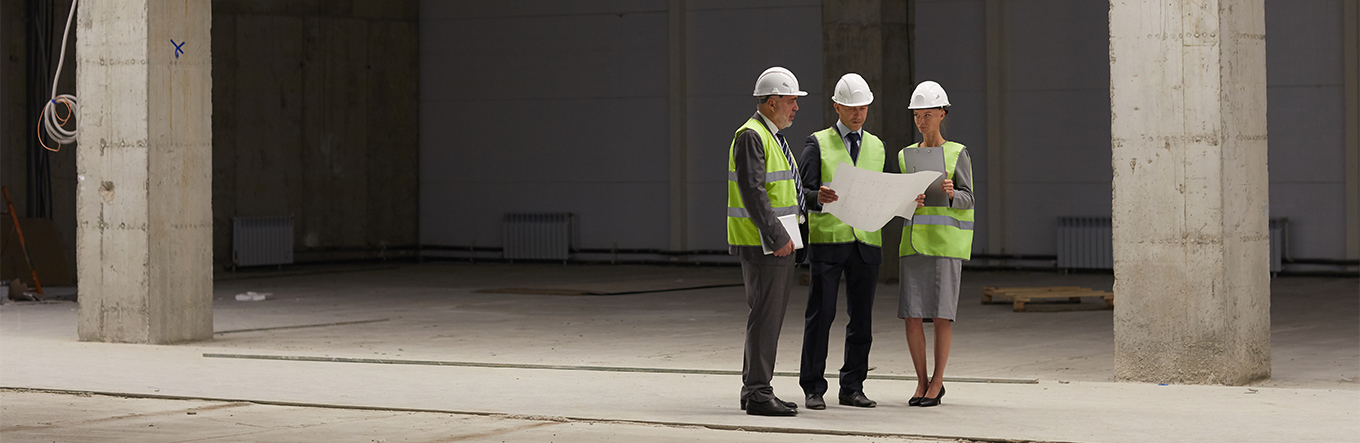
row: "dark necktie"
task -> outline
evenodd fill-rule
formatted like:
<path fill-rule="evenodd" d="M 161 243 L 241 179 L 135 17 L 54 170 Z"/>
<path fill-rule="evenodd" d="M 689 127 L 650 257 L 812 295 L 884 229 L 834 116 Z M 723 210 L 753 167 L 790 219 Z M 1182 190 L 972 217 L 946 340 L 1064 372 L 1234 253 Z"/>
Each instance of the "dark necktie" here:
<path fill-rule="evenodd" d="M 780 131 L 775 134 L 781 146 L 783 153 L 787 160 L 793 173 L 793 177 L 799 212 L 801 215 L 804 205 L 804 198 L 802 192 L 801 179 L 796 167 L 794 159 L 786 140 Z"/>
<path fill-rule="evenodd" d="M 860 150 L 860 141 L 861 135 L 857 132 L 852 132 L 846 135 L 850 141 L 850 145 L 849 150 L 853 162 L 857 164 L 858 155 Z"/>

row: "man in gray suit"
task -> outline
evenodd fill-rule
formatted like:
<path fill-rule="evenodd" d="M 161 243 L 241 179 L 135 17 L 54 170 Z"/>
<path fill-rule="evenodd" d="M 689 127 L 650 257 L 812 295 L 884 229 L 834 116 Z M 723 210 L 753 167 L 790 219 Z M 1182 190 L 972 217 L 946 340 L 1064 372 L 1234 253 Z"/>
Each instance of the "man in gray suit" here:
<path fill-rule="evenodd" d="M 797 97 L 807 94 L 799 89 L 796 77 L 785 68 L 775 67 L 767 70 L 758 78 L 753 96 L 758 97 L 758 111 L 735 132 L 729 152 L 727 227 L 729 252 L 740 257 L 749 311 L 746 333 L 741 396 L 741 406 L 749 415 L 792 416 L 797 414 L 796 404 L 777 399 L 771 385 L 779 336 L 786 311 L 793 268 L 796 255 L 792 236 L 802 234 L 786 230 L 778 217 L 802 217 L 801 190 L 795 157 L 780 130 L 790 126 L 797 110 Z"/>

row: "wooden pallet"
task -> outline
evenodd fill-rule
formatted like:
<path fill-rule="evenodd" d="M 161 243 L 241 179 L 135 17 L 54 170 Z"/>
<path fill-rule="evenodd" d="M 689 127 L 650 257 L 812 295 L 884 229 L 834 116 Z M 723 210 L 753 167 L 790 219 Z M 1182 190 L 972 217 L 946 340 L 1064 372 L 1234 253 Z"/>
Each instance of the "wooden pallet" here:
<path fill-rule="evenodd" d="M 989 304 L 1010 302 L 1013 306 L 1013 312 L 1025 312 L 1025 303 L 1041 299 L 1066 299 L 1070 303 L 1081 303 L 1081 297 L 1100 297 L 1104 300 L 1106 309 L 1113 309 L 1114 294 L 1107 291 L 1101 291 L 1083 287 L 984 287 L 982 293 L 982 304 Z"/>

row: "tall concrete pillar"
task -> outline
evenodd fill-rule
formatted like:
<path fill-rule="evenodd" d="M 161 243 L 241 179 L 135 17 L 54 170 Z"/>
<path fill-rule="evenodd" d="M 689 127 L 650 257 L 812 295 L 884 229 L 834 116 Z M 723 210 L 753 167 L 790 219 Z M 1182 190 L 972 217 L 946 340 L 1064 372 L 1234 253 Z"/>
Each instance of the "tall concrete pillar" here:
<path fill-rule="evenodd" d="M 1267 166 L 1265 33 L 1263 0 L 1165 0 L 1158 2 L 1111 1 L 1110 27 L 1115 295 L 1115 375 L 1117 380 L 1193 384 L 1243 384 L 1270 376 L 1270 307 L 1267 222 L 1269 212 Z"/>
<path fill-rule="evenodd" d="M 860 74 L 868 83 L 875 96 L 874 102 L 870 105 L 864 129 L 880 137 L 884 143 L 889 159 L 894 159 L 901 148 L 911 143 L 914 126 L 911 115 L 905 108 L 915 84 L 911 84 L 908 18 L 909 0 L 827 0 L 822 2 L 824 87 L 823 128 L 833 125 L 838 119 L 830 100 L 840 76 L 852 72 Z M 901 222 L 895 219 L 882 229 L 884 261 L 880 268 L 880 281 L 886 281 L 898 278 L 898 248 L 900 241 Z"/>
<path fill-rule="evenodd" d="M 77 168 L 80 180 L 77 195 L 77 260 L 80 305 L 78 329 L 80 340 L 160 344 L 212 338 L 211 205 L 211 1 L 108 0 L 79 3 L 77 93 L 80 105 Z"/>

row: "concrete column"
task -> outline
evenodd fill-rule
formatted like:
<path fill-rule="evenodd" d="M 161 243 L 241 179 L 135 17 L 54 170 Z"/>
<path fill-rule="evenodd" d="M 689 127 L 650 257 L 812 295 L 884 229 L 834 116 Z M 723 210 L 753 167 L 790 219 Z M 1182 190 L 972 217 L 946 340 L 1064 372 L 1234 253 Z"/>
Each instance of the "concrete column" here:
<path fill-rule="evenodd" d="M 78 329 L 80 340 L 160 344 L 212 338 L 211 206 L 211 1 L 113 0 L 79 4 L 77 93 L 81 106 L 78 118 L 81 142 L 76 159 L 80 182 L 77 197 L 77 261 L 80 305 Z"/>
<path fill-rule="evenodd" d="M 913 143 L 915 128 L 911 111 L 906 106 L 915 87 L 912 52 L 912 18 L 915 0 L 881 0 L 880 29 L 883 53 L 882 64 L 882 81 L 874 86 L 875 101 L 883 103 L 876 117 L 881 122 L 876 133 L 885 144 L 887 161 L 893 171 L 897 170 L 896 158 L 900 149 Z M 880 267 L 879 278 L 882 282 L 899 280 L 899 254 L 902 225 L 901 218 L 895 218 L 882 228 L 883 262 Z"/>
<path fill-rule="evenodd" d="M 1115 377 L 1120 381 L 1238 385 L 1269 377 L 1271 365 L 1269 299 L 1265 35 L 1263 0 L 1167 0 L 1160 2 L 1112 2 L 1110 13 L 1110 51 L 1112 124 L 1115 327 Z"/>
<path fill-rule="evenodd" d="M 827 0 L 822 2 L 823 42 L 823 80 L 824 107 L 820 111 L 823 116 L 821 129 L 834 124 L 839 118 L 832 106 L 831 98 L 836 84 L 842 75 L 851 72 L 859 73 L 876 93 L 883 88 L 883 51 L 880 24 L 881 0 Z M 876 135 L 886 125 L 882 118 L 883 100 L 876 95 L 875 100 L 869 107 L 867 120 L 864 129 Z"/>
<path fill-rule="evenodd" d="M 689 201 L 688 197 L 689 177 L 687 139 L 688 130 L 687 117 L 687 10 L 686 0 L 670 0 L 668 16 L 669 22 L 669 132 L 670 160 L 670 249 L 674 251 L 688 250 L 688 214 Z"/>
<path fill-rule="evenodd" d="M 830 100 L 840 76 L 850 72 L 858 73 L 867 81 L 876 96 L 870 107 L 864 129 L 881 137 L 888 153 L 894 160 L 898 149 L 910 143 L 913 126 L 910 115 L 904 111 L 914 85 L 903 85 L 904 78 L 909 82 L 910 74 L 905 72 L 909 59 L 907 23 L 908 0 L 826 0 L 822 4 L 823 38 L 823 70 L 825 106 L 822 110 L 824 129 L 839 120 Z M 895 221 L 884 227 L 884 261 L 880 269 L 880 280 L 885 281 L 898 278 L 898 246 L 901 224 Z"/>

